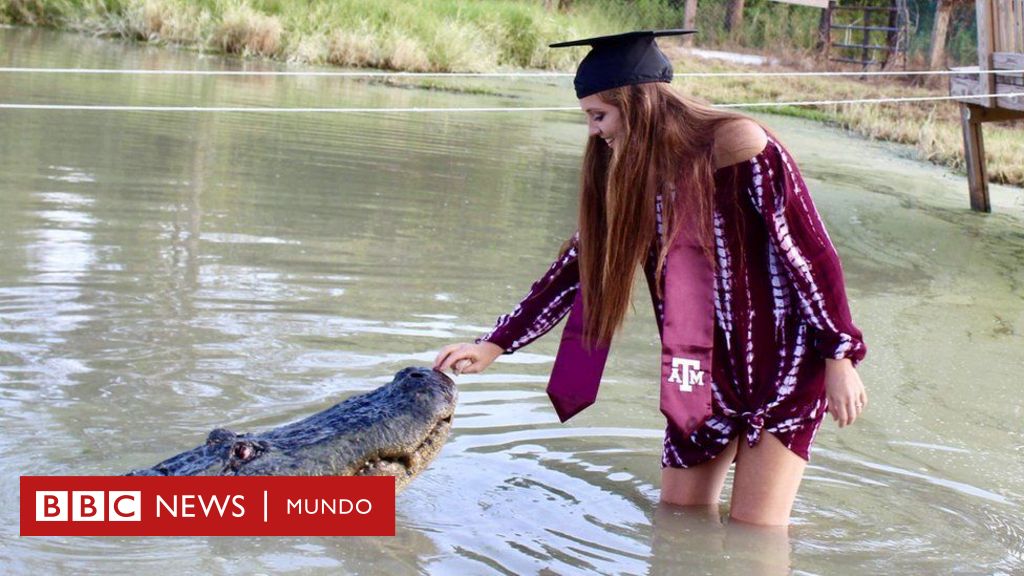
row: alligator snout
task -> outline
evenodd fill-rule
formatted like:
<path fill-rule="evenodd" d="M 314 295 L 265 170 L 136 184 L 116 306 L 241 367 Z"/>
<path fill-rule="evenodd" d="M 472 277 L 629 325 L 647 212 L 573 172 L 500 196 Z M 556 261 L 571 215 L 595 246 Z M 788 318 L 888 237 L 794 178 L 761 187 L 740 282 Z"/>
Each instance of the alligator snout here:
<path fill-rule="evenodd" d="M 426 367 L 410 367 L 399 371 L 391 382 L 368 393 L 355 396 L 305 419 L 260 433 L 240 434 L 221 428 L 210 431 L 203 445 L 168 459 L 151 468 L 133 471 L 135 475 L 336 475 L 390 475 L 396 477 L 396 490 L 400 490 L 433 461 L 449 436 L 457 397 L 454 382 L 446 375 Z"/>

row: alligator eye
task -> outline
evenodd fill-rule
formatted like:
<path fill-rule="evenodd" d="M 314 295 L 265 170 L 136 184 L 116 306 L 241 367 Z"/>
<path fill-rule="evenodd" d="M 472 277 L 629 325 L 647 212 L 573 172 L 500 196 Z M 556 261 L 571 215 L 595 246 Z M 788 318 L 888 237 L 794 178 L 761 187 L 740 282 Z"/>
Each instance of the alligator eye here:
<path fill-rule="evenodd" d="M 249 461 L 260 454 L 264 450 L 263 446 L 255 445 L 250 442 L 245 441 L 241 442 L 237 442 L 232 448 L 232 457 L 237 460 L 243 462 Z"/>

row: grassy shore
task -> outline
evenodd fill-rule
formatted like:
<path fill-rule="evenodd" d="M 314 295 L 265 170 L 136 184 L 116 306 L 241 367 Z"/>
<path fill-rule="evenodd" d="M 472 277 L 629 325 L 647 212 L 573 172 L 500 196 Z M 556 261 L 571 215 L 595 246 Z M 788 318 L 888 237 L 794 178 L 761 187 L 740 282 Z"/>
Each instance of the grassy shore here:
<path fill-rule="evenodd" d="M 305 63 L 415 71 L 487 71 L 517 69 L 572 70 L 583 50 L 548 50 L 549 42 L 632 29 L 678 25 L 679 13 L 665 0 L 640 0 L 628 3 L 612 0 L 575 0 L 559 10 L 545 8 L 541 0 L 331 0 L 310 3 L 284 0 L 0 0 L 0 22 L 70 29 L 95 35 L 178 45 L 200 50 Z M 765 111 L 806 117 L 840 126 L 872 138 L 915 145 L 923 159 L 965 172 L 958 109 L 953 102 L 776 108 Z M 715 103 L 758 102 L 778 100 L 831 100 L 947 94 L 944 83 L 931 87 L 891 80 L 868 81 L 815 77 L 786 79 L 762 77 L 679 82 L 682 89 Z M 742 49 L 746 45 L 770 47 L 771 55 L 783 54 L 781 69 L 817 67 L 810 54 L 818 11 L 798 6 L 751 2 L 742 34 L 725 35 L 720 26 L 722 8 L 715 3 L 699 11 L 700 46 Z M 985 143 L 990 180 L 1024 187 L 1024 137 L 1021 125 L 986 124 Z M 750 71 L 758 68 L 696 60 L 680 50 L 669 49 L 679 71 Z"/>
<path fill-rule="evenodd" d="M 839 126 L 869 138 L 911 145 L 916 148 L 921 159 L 950 168 L 962 174 L 966 174 L 959 109 L 954 101 L 870 104 L 843 104 L 807 107 L 803 106 L 757 109 L 761 111 L 808 118 Z M 732 103 L 811 100 L 842 100 L 937 96 L 949 94 L 944 80 L 936 87 L 884 78 L 863 81 L 856 77 L 762 77 L 680 79 L 675 82 L 680 89 L 714 103 Z M 1012 123 L 989 123 L 984 126 L 985 149 L 989 181 L 1024 187 L 1024 122 Z M 676 60 L 676 72 L 793 71 L 794 67 L 752 67 L 680 58 Z"/>
<path fill-rule="evenodd" d="M 587 8 L 570 11 L 547 10 L 540 1 L 512 0 L 331 0 L 316 2 L 273 0 L 0 0 L 0 21 L 76 30 L 101 36 L 120 37 L 156 43 L 172 43 L 210 51 L 307 63 L 413 71 L 489 71 L 498 68 L 564 69 L 571 66 L 577 56 L 571 51 L 551 51 L 546 44 L 567 38 L 582 37 L 636 25 L 659 17 L 650 10 L 630 10 L 620 2 L 590 2 Z M 644 2 L 650 8 L 659 9 L 661 2 Z"/>

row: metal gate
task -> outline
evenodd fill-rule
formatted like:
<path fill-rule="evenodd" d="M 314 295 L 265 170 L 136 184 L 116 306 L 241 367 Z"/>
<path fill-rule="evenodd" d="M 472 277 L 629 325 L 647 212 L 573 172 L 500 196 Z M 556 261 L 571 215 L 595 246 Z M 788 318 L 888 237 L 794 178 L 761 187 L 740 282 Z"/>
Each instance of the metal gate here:
<path fill-rule="evenodd" d="M 905 68 L 908 39 L 908 11 L 906 0 L 863 0 L 841 2 L 831 1 L 822 20 L 825 25 L 822 29 L 826 61 L 832 63 L 859 65 L 863 71 L 873 67 L 882 68 Z"/>

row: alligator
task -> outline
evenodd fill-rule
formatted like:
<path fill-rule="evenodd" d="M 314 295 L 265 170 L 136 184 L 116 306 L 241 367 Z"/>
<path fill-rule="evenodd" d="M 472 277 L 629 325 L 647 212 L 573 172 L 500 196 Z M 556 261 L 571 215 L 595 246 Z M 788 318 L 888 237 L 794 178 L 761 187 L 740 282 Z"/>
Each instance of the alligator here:
<path fill-rule="evenodd" d="M 338 476 L 395 476 L 396 492 L 400 491 L 436 457 L 449 435 L 457 396 L 454 382 L 443 373 L 428 368 L 410 367 L 399 371 L 391 382 L 371 392 L 351 397 L 323 411 L 296 422 L 256 434 L 239 434 L 218 427 L 208 434 L 205 444 L 167 459 L 150 468 L 130 471 L 127 475 L 168 476 L 218 475 L 283 476 L 333 475 Z"/>

